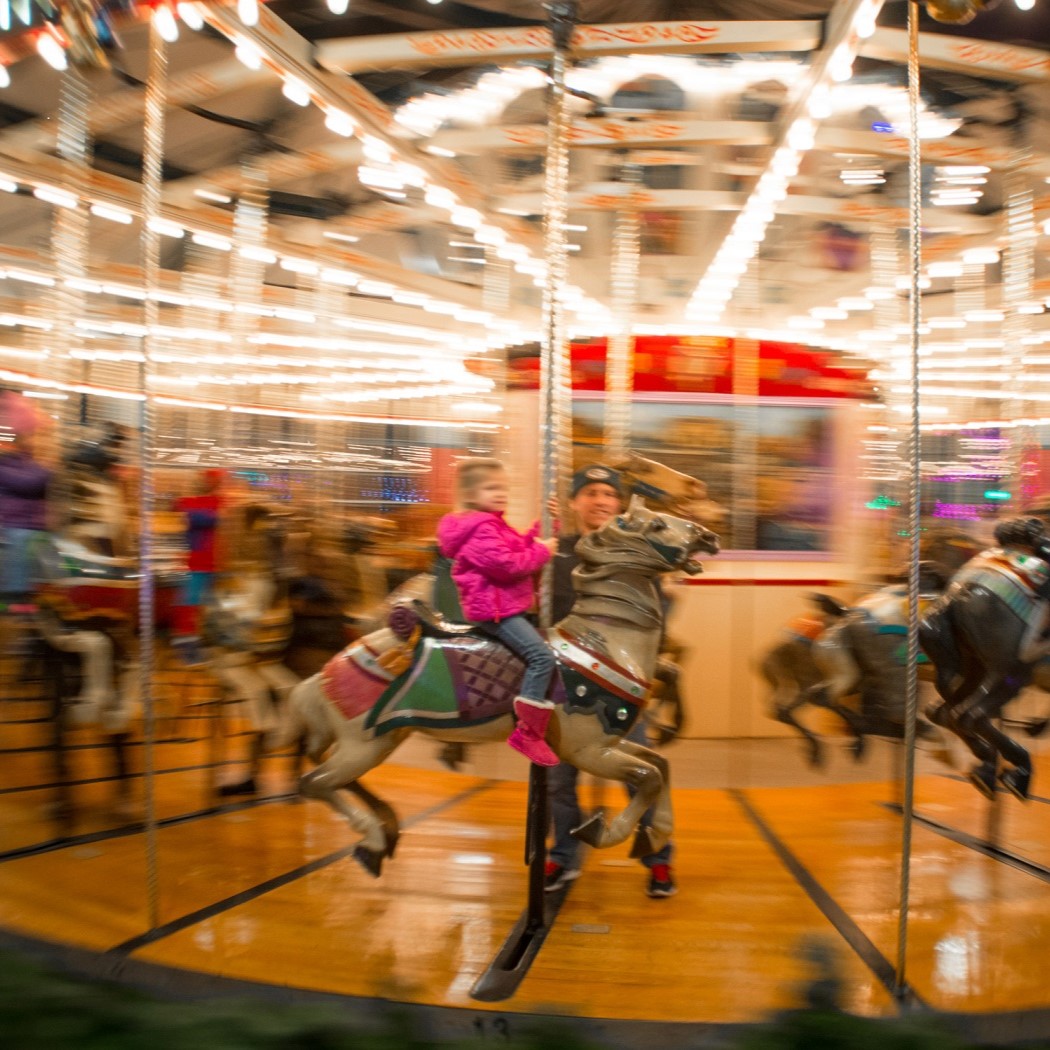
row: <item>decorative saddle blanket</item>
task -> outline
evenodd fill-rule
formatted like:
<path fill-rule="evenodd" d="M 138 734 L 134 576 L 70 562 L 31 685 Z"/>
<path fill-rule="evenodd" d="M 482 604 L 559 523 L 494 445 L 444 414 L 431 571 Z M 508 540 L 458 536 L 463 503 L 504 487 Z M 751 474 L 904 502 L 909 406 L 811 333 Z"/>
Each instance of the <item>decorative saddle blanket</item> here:
<path fill-rule="evenodd" d="M 827 629 L 827 624 L 819 618 L 805 615 L 798 615 L 787 622 L 784 626 L 783 631 L 791 640 L 809 644 L 816 640 Z"/>
<path fill-rule="evenodd" d="M 899 636 L 904 640 L 892 650 L 891 657 L 897 667 L 906 666 L 908 657 L 907 641 L 909 612 L 909 597 L 907 585 L 895 584 L 883 588 L 862 600 L 849 614 L 852 621 L 863 623 L 877 635 Z M 920 617 L 938 596 L 919 594 L 919 613 Z M 930 659 L 920 651 L 917 655 L 917 662 L 921 664 L 928 663 Z"/>
<path fill-rule="evenodd" d="M 417 647 L 410 667 L 400 675 L 391 675 L 364 639 L 331 660 L 322 673 L 326 695 L 350 719 L 367 712 L 365 727 L 378 735 L 406 726 L 435 729 L 478 725 L 510 714 L 524 672 L 523 661 L 497 641 L 478 633 L 456 638 L 425 636 Z M 628 732 L 643 706 L 649 685 L 602 655 L 582 646 L 578 640 L 555 629 L 547 634 L 559 661 L 549 694 L 551 701 L 565 705 L 567 710 L 593 713 L 612 735 Z"/>
<path fill-rule="evenodd" d="M 949 593 L 953 595 L 968 584 L 979 584 L 999 597 L 1015 615 L 1026 622 L 1030 619 L 1037 602 L 1041 600 L 1040 593 L 1050 579 L 1050 567 L 1044 559 L 1018 552 L 993 548 L 978 555 L 961 568 L 953 580 Z"/>

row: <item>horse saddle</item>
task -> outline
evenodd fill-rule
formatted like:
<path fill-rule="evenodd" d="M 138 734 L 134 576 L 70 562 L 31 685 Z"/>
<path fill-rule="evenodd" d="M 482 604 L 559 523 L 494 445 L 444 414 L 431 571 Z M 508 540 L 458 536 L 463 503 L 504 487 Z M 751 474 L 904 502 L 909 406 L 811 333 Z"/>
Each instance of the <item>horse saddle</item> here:
<path fill-rule="evenodd" d="M 452 624 L 436 616 L 427 628 L 425 620 L 412 618 L 422 629 L 422 635 L 408 668 L 389 683 L 370 711 L 365 727 L 380 735 L 400 727 L 447 728 L 480 724 L 511 713 L 524 671 L 523 661 L 502 643 L 468 625 Z M 622 735 L 630 729 L 645 703 L 648 685 L 569 634 L 554 628 L 547 634 L 559 663 L 548 695 L 553 702 L 566 705 L 567 710 L 593 714 L 610 733 Z M 409 623 L 400 624 L 392 609 L 390 628 L 400 636 Z M 400 608 L 414 614 L 419 612 L 408 603 Z"/>
<path fill-rule="evenodd" d="M 457 638 L 474 633 L 478 633 L 476 628 L 470 623 L 452 621 L 430 607 L 424 602 L 418 599 L 412 599 L 409 604 L 419 619 L 420 625 L 425 636 L 451 638 Z"/>

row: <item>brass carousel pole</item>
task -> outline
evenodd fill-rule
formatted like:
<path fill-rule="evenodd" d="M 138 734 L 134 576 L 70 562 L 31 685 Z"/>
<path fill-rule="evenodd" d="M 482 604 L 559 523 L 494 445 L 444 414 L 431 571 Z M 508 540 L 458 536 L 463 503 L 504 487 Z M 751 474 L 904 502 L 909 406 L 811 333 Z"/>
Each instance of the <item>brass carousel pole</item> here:
<path fill-rule="evenodd" d="M 563 292 L 567 281 L 568 257 L 566 229 L 568 174 L 568 99 L 566 77 L 577 4 L 573 1 L 547 4 L 553 46 L 548 107 L 548 133 L 544 192 L 546 276 L 543 292 L 543 330 L 540 381 L 540 434 L 542 486 L 541 533 L 548 537 L 553 531 L 552 517 L 548 503 L 553 495 L 564 497 L 571 468 L 571 393 L 568 351 L 564 321 Z M 470 994 L 480 1001 L 497 1001 L 509 997 L 527 972 L 547 933 L 544 875 L 548 818 L 546 767 L 530 765 L 525 854 L 529 871 L 527 908 L 487 971 L 478 979 Z M 542 577 L 540 592 L 540 617 L 542 626 L 550 625 L 552 605 L 552 570 L 549 562 Z"/>
<path fill-rule="evenodd" d="M 911 391 L 910 442 L 909 559 L 907 660 L 902 809 L 902 832 L 896 972 L 893 992 L 898 1000 L 907 1001 L 912 996 L 905 979 L 906 968 L 912 834 L 914 805 L 915 752 L 918 690 L 917 673 L 918 652 L 920 511 L 921 488 L 920 471 L 921 455 L 919 417 L 920 396 L 919 375 L 922 251 L 921 231 L 922 209 L 921 153 L 919 135 L 920 75 L 919 52 L 919 1 L 910 0 L 908 7 L 909 176 L 910 280 L 909 314 Z"/>
<path fill-rule="evenodd" d="M 159 925 L 156 806 L 153 784 L 155 719 L 152 679 L 155 665 L 154 606 L 154 542 L 152 516 L 155 494 L 152 454 L 154 446 L 155 414 L 150 395 L 153 353 L 159 316 L 159 304 L 154 294 L 159 284 L 160 260 L 160 234 L 153 228 L 160 213 L 161 202 L 167 73 L 168 67 L 167 46 L 153 18 L 150 27 L 149 61 L 145 99 L 142 198 L 143 207 L 142 248 L 144 280 L 146 295 L 143 306 L 145 329 L 140 377 L 143 395 L 140 443 L 140 575 L 139 610 L 140 652 L 140 686 L 144 720 L 144 770 L 146 815 L 147 889 L 150 929 Z"/>
<path fill-rule="evenodd" d="M 543 340 L 541 354 L 540 424 L 542 488 L 541 527 L 543 536 L 551 536 L 553 529 L 549 501 L 556 496 L 564 507 L 568 477 L 571 472 L 571 384 L 569 354 L 565 328 L 563 295 L 568 276 L 567 213 L 569 159 L 568 142 L 569 117 L 566 79 L 577 4 L 573 1 L 548 4 L 553 45 L 548 102 L 548 127 L 544 195 L 546 278 L 543 290 Z M 529 928 L 535 930 L 544 925 L 544 893 L 545 841 L 547 826 L 547 770 L 534 764 L 530 769 L 529 811 L 525 858 L 530 867 L 529 884 Z M 549 626 L 552 619 L 552 565 L 549 561 L 542 577 L 540 592 L 540 625 Z"/>
<path fill-rule="evenodd" d="M 610 285 L 616 329 L 609 341 L 607 361 L 604 442 L 607 461 L 613 463 L 626 454 L 630 443 L 632 398 L 634 371 L 634 350 L 633 327 L 637 303 L 640 245 L 639 215 L 634 190 L 641 180 L 641 166 L 627 161 L 622 168 L 621 181 L 626 187 L 624 202 L 616 212 Z"/>

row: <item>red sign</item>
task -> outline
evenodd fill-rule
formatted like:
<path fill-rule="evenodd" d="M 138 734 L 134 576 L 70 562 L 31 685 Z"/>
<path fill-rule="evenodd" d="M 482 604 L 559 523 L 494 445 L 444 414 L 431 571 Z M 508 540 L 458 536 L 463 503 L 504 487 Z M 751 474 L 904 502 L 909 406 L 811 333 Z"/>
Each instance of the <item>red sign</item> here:
<path fill-rule="evenodd" d="M 635 338 L 634 367 L 634 388 L 635 392 L 733 394 L 733 372 L 736 348 L 734 339 L 709 337 L 645 336 Z M 843 367 L 832 354 L 789 343 L 761 341 L 757 344 L 757 394 L 764 397 L 870 398 L 871 387 L 863 371 Z M 571 354 L 572 389 L 579 391 L 605 391 L 606 378 L 607 339 L 573 342 Z M 540 356 L 525 355 L 510 358 L 510 386 L 531 389 L 539 385 Z"/>

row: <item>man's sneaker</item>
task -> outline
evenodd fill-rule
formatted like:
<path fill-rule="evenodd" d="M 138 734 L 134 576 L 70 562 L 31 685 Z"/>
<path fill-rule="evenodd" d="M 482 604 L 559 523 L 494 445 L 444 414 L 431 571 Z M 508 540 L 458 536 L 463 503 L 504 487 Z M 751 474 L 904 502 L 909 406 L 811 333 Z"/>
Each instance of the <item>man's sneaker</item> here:
<path fill-rule="evenodd" d="M 655 864 L 650 870 L 650 878 L 647 890 L 648 897 L 657 898 L 669 897 L 677 893 L 677 887 L 672 874 L 670 866 L 666 864 Z"/>
<path fill-rule="evenodd" d="M 545 892 L 553 892 L 560 889 L 580 876 L 581 870 L 569 867 L 564 867 L 552 861 L 547 861 L 545 869 Z"/>

